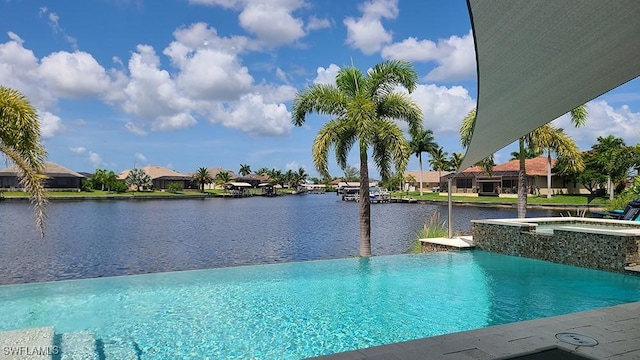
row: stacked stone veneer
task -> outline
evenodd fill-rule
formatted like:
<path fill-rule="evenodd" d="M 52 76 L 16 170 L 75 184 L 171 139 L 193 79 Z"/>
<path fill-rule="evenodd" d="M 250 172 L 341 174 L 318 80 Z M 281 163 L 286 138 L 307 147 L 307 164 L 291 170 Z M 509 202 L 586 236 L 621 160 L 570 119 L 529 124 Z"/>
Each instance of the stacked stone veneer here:
<path fill-rule="evenodd" d="M 439 252 L 454 251 L 467 250 L 472 248 L 462 248 L 453 246 L 445 245 L 434 243 L 426 242 L 422 242 L 421 247 L 422 254 L 423 253 Z"/>
<path fill-rule="evenodd" d="M 640 235 L 631 232 L 614 234 L 603 231 L 596 232 L 554 229 L 552 234 L 535 232 L 536 224 L 526 223 L 489 221 L 475 221 L 473 225 L 473 237 L 476 248 L 482 250 L 504 254 L 538 259 L 577 266 L 605 270 L 623 272 L 625 267 L 631 264 L 640 264 Z M 559 223 L 553 223 L 557 225 L 570 225 L 566 222 Z"/>

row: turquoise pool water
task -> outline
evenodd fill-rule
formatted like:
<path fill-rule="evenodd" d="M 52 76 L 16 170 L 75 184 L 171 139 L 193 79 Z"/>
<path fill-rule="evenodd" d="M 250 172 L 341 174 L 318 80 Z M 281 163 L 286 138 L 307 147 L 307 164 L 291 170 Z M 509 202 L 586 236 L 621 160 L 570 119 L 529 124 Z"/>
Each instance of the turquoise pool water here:
<path fill-rule="evenodd" d="M 42 283 L 0 286 L 0 330 L 40 326 L 54 326 L 57 334 L 91 329 L 101 341 L 125 337 L 134 341 L 141 359 L 296 359 L 535 318 L 557 315 L 640 300 L 640 278 L 476 251 L 472 252 L 385 256 L 362 259 L 356 258 L 241 267 Z"/>

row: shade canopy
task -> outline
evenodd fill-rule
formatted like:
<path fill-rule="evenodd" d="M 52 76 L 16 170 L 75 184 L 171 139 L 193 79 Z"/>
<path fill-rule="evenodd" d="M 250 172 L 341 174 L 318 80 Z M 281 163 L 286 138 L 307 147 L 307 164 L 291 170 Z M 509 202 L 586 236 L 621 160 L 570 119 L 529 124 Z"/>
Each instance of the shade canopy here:
<path fill-rule="evenodd" d="M 478 78 L 478 93 L 477 116 L 470 145 L 458 171 L 461 171 L 532 131 L 596 97 L 640 75 L 640 0 L 618 0 L 612 1 L 592 0 L 533 1 L 529 0 L 467 0 L 475 41 Z"/>

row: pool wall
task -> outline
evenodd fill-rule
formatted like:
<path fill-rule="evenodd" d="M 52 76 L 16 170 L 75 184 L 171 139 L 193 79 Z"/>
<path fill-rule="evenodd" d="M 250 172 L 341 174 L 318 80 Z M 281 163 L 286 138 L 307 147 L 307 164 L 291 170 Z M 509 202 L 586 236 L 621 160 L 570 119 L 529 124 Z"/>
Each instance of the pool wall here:
<path fill-rule="evenodd" d="M 620 272 L 625 272 L 625 267 L 640 263 L 640 224 L 628 221 L 576 218 L 561 218 L 498 219 L 490 220 L 473 220 L 473 238 L 476 248 L 487 251 L 510 255 L 532 258 L 570 265 L 596 269 Z M 552 231 L 537 231 L 539 225 L 552 226 Z"/>

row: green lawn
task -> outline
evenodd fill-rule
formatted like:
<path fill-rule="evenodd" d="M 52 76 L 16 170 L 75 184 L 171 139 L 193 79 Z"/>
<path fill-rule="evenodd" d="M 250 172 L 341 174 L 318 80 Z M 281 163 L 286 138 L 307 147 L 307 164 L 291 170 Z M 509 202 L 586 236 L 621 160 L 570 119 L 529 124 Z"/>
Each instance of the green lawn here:
<path fill-rule="evenodd" d="M 591 199 L 585 195 L 554 195 L 551 199 L 547 199 L 546 196 L 538 196 L 528 197 L 528 204 L 551 204 L 574 205 L 590 205 L 604 207 L 608 204 L 608 199 L 604 197 L 598 197 Z M 506 198 L 486 196 L 482 197 L 462 196 L 453 196 L 452 198 L 454 202 L 458 201 L 471 202 L 508 203 L 506 204 L 517 203 L 517 198 Z M 396 192 L 392 193 L 392 197 L 409 197 L 422 200 L 447 201 L 447 196 L 441 196 L 439 193 L 425 192 L 421 197 L 418 191 L 414 192 Z"/>

